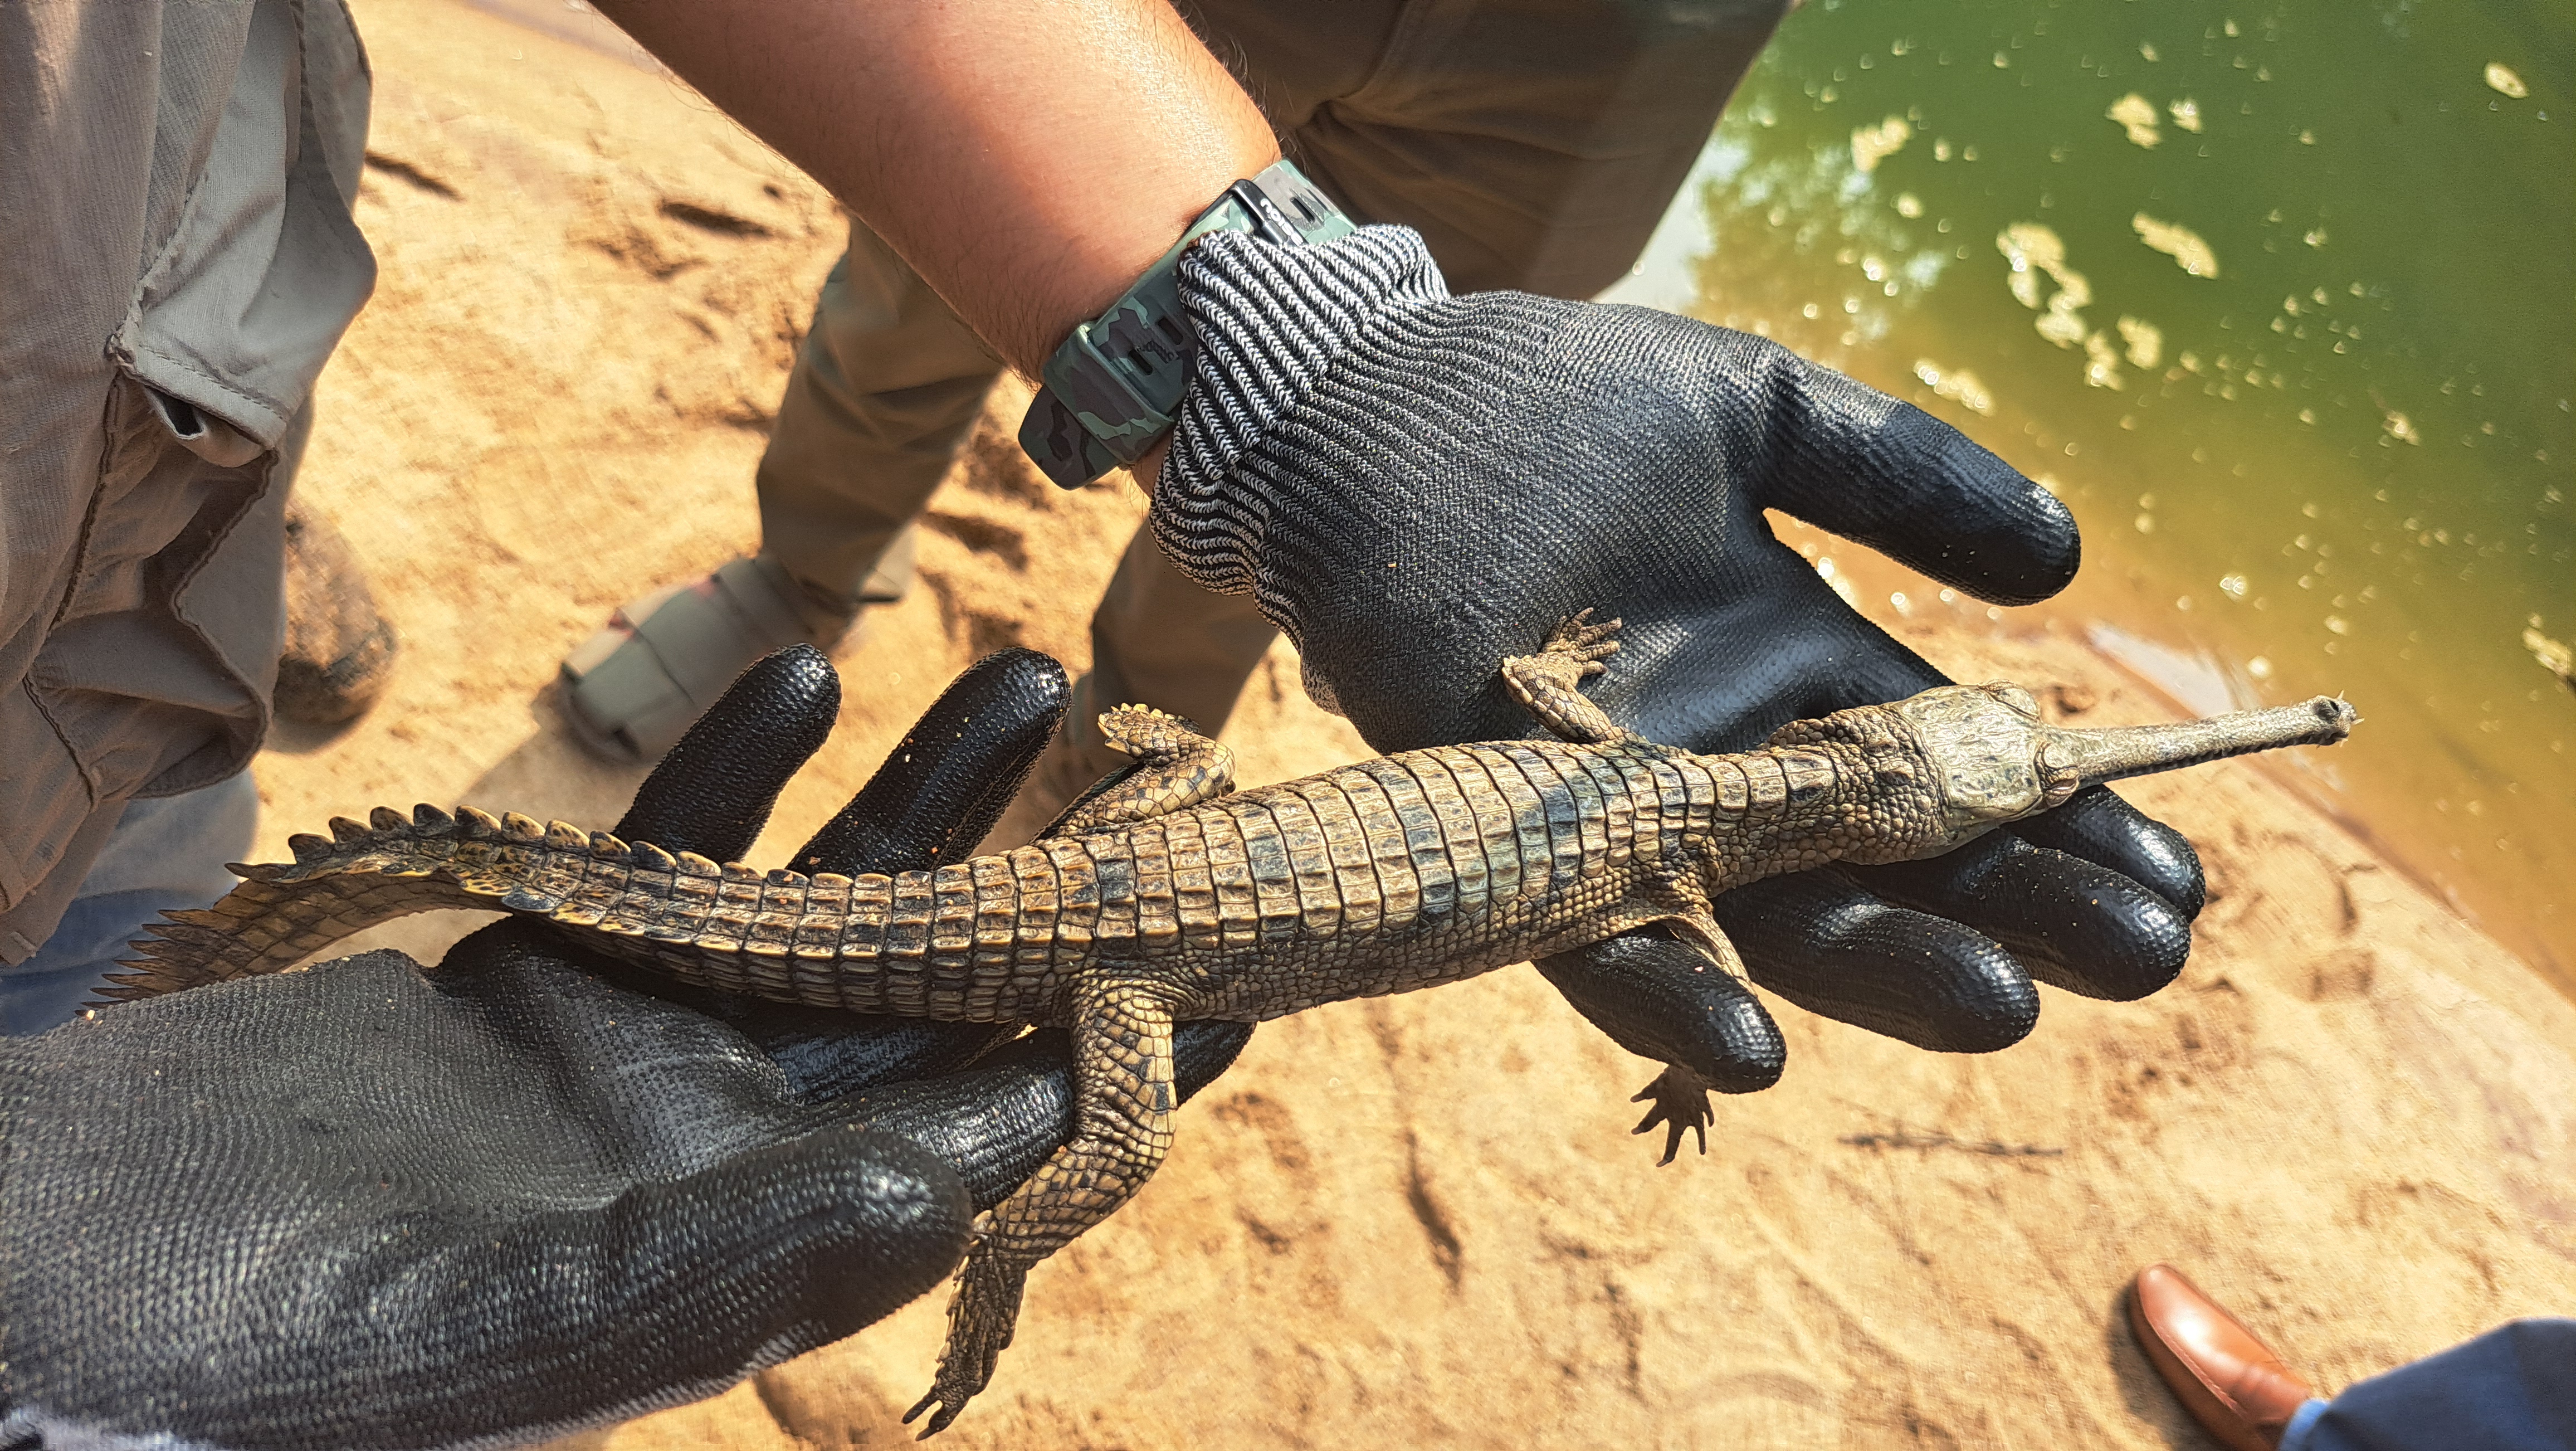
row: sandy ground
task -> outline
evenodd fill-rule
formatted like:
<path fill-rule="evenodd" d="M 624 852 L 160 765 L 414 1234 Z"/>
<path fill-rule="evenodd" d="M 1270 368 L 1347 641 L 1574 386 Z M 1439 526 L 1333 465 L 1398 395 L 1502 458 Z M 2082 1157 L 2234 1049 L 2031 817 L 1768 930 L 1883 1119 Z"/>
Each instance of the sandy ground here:
<path fill-rule="evenodd" d="M 2185 1265 L 2329 1388 L 2435 1350 L 2510 1317 L 2576 1307 L 2576 1009 L 2264 772 L 2239 763 L 2139 783 L 2134 797 L 2199 841 L 2215 891 L 2185 978 L 2149 1002 L 2107 1006 L 2053 994 L 2031 1039 L 1991 1057 L 1931 1056 L 1776 1004 L 1793 1056 L 1778 1089 L 1721 1103 L 1711 1154 L 1657 1170 L 1627 1099 L 1654 1071 L 1601 1039 L 1525 968 L 1433 993 L 1332 1007 L 1262 1028 L 1237 1068 L 1184 1113 L 1172 1161 L 1134 1205 L 1041 1270 L 996 1384 L 944 1440 L 949 1447 L 2198 1445 L 2119 1321 L 2125 1277 L 2159 1257 Z M 407 647 L 390 698 L 345 734 L 280 742 L 259 761 L 269 853 L 291 832 L 380 803 L 467 801 L 604 826 L 639 777 L 590 762 L 565 738 L 546 696 L 558 660 L 621 600 L 753 543 L 749 479 L 790 353 L 842 225 L 821 192 L 680 87 L 612 57 L 442 0 L 360 0 L 377 79 L 374 155 L 359 215 L 384 264 L 379 292 L 327 376 L 304 488 L 364 552 Z M 849 693 L 837 737 L 786 799 L 755 861 L 775 860 L 847 795 L 950 676 L 981 651 L 1016 640 L 1081 665 L 1087 612 L 1142 504 L 1129 490 L 1050 491 L 989 426 L 928 519 L 919 588 L 841 655 Z M 943 1322 L 937 1295 L 857 1338 L 778 1368 L 722 1397 L 564 1443 L 598 1448 L 894 1445 L 894 1412 L 926 1388 Z M 2019 679 L 2089 724 L 2159 718 L 2170 708 L 2070 638 L 1962 611 L 1899 626 L 1954 675 Z M 1283 651 L 1228 731 L 1248 783 L 1280 779 L 1365 753 L 1347 726 L 1306 703 Z M 432 958 L 468 919 L 403 923 L 373 935 Z"/>

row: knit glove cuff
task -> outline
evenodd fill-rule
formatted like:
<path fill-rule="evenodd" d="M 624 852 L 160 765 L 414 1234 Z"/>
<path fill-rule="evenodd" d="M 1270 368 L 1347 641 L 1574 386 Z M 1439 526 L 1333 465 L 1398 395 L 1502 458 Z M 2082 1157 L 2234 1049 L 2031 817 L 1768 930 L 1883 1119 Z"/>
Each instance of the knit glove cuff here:
<path fill-rule="evenodd" d="M 1395 325 L 1407 314 L 1449 299 L 1447 286 L 1419 234 L 1405 227 L 1369 226 L 1330 244 L 1282 247 L 1242 233 L 1214 232 L 1185 254 L 1179 265 L 1180 293 L 1200 343 L 1194 373 L 1156 486 L 1153 523 L 1163 550 L 1186 575 L 1218 593 L 1254 593 L 1261 545 L 1281 501 L 1273 484 L 1243 465 L 1269 431 L 1311 395 L 1338 360 L 1369 335 Z"/>

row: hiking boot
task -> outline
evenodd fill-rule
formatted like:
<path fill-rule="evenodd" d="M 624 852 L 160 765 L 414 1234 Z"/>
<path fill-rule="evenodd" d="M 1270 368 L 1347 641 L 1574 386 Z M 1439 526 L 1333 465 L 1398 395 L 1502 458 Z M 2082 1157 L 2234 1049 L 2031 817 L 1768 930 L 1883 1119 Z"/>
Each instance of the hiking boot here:
<path fill-rule="evenodd" d="M 285 639 L 273 695 L 274 710 L 283 719 L 310 726 L 335 726 L 353 719 L 375 704 L 389 679 L 399 643 L 391 627 L 378 613 L 367 579 L 345 537 L 328 520 L 289 501 L 284 522 Z"/>

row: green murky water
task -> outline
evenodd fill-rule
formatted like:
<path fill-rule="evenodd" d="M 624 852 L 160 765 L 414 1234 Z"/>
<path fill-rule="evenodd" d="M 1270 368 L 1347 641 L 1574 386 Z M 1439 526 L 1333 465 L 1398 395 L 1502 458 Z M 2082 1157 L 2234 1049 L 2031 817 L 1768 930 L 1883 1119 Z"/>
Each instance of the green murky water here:
<path fill-rule="evenodd" d="M 1737 97 L 1678 213 L 1631 289 L 1773 338 L 1935 410 L 2060 492 L 2086 529 L 2087 569 L 2063 604 L 2104 644 L 2199 708 L 2345 692 L 2368 722 L 2350 746 L 2303 760 L 2313 784 L 2508 942 L 2576 986 L 2576 695 L 2544 664 L 2556 641 L 2576 643 L 2576 413 L 2576 10 L 2539 0 L 2016 4 L 1955 0 L 1901 7 L 1818 0 L 1793 16 Z"/>

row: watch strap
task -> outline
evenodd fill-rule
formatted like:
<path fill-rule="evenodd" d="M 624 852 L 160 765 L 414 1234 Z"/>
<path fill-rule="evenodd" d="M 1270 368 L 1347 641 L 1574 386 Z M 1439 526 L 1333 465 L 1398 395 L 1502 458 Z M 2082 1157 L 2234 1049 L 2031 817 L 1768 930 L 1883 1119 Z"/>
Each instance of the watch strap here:
<path fill-rule="evenodd" d="M 1078 325 L 1041 370 L 1043 382 L 1019 430 L 1020 445 L 1060 488 L 1079 488 L 1120 464 L 1136 461 L 1172 425 L 1191 377 L 1198 345 L 1180 297 L 1177 262 L 1188 247 L 1213 230 L 1241 231 L 1285 247 L 1327 242 L 1356 231 L 1356 226 L 1290 162 L 1283 160 L 1250 179 L 1237 181 L 1191 223 L 1177 242 L 1099 317 Z"/>

